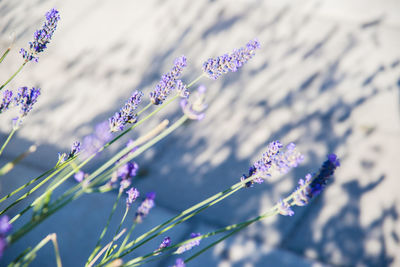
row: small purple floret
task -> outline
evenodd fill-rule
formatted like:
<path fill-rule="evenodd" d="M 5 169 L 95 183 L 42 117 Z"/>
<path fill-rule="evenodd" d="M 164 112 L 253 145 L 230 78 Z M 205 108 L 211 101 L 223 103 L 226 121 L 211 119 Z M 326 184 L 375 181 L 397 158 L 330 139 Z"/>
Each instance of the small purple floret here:
<path fill-rule="evenodd" d="M 246 46 L 233 51 L 231 54 L 225 54 L 216 58 L 211 58 L 204 62 L 203 66 L 203 70 L 206 75 L 210 78 L 215 80 L 225 73 L 231 72 L 235 72 L 241 67 L 250 59 L 255 55 L 255 50 L 261 47 L 257 40 L 252 40 L 247 43 Z"/>

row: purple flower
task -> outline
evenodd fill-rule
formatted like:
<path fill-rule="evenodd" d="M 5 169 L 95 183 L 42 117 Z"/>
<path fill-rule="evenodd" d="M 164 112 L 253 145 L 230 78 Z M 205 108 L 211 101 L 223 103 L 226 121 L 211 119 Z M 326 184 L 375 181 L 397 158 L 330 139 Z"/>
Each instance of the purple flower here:
<path fill-rule="evenodd" d="M 280 200 L 277 204 L 278 211 L 281 215 L 288 216 L 292 216 L 294 215 L 294 211 L 290 208 L 290 206 L 286 201 Z"/>
<path fill-rule="evenodd" d="M 46 13 L 46 21 L 41 29 L 37 30 L 34 34 L 34 38 L 33 42 L 29 42 L 30 46 L 30 50 L 26 51 L 25 49 L 21 48 L 20 52 L 26 61 L 33 61 L 38 62 L 38 58 L 36 55 L 44 51 L 47 47 L 47 45 L 50 41 L 57 26 L 58 21 L 60 20 L 60 16 L 58 11 L 54 8 Z"/>
<path fill-rule="evenodd" d="M 109 119 L 109 124 L 110 130 L 111 132 L 115 132 L 123 130 L 126 124 L 130 123 L 132 124 L 137 122 L 137 115 L 136 110 L 141 101 L 143 94 L 142 92 L 136 90 L 133 94 L 125 104 L 120 110 L 119 112 L 115 113 L 115 115 Z"/>
<path fill-rule="evenodd" d="M 283 174 L 287 173 L 292 167 L 297 167 L 300 162 L 304 159 L 303 155 L 298 152 L 295 148 L 295 144 L 291 143 L 286 147 L 286 151 L 279 151 L 284 146 L 278 141 L 274 141 L 269 144 L 266 152 L 263 154 L 261 159 L 255 162 L 248 177 L 244 177 L 245 179 L 255 174 L 254 182 L 259 183 L 263 183 L 264 179 L 270 177 L 273 171 L 276 171 Z"/>
<path fill-rule="evenodd" d="M 171 241 L 170 237 L 165 237 L 164 239 L 157 250 L 155 250 L 155 252 L 159 251 L 165 248 L 170 246 L 171 245 Z M 160 253 L 155 254 L 157 255 Z"/>
<path fill-rule="evenodd" d="M 12 228 L 12 226 L 9 222 L 9 217 L 7 215 L 3 215 L 5 216 L 0 217 L 0 235 L 4 235 L 8 233 Z"/>
<path fill-rule="evenodd" d="M 304 160 L 304 156 L 295 149 L 296 145 L 293 143 L 289 143 L 291 144 L 287 145 L 286 149 L 287 150 L 282 153 L 277 154 L 272 161 L 275 171 L 276 169 L 279 173 L 284 174 L 288 172 L 291 168 L 295 168 L 296 167 Z"/>
<path fill-rule="evenodd" d="M 112 136 L 111 131 L 110 133 L 108 122 L 102 122 L 97 125 L 93 134 L 86 136 L 83 138 L 82 147 L 83 156 L 86 158 L 98 152 L 100 148 L 102 148 L 107 142 L 111 140 Z"/>
<path fill-rule="evenodd" d="M 176 264 L 170 267 L 186 267 L 185 263 L 184 262 L 181 258 L 177 258 L 175 263 Z"/>
<path fill-rule="evenodd" d="M 246 46 L 233 51 L 231 54 L 225 54 L 216 58 L 211 58 L 204 62 L 203 66 L 203 70 L 206 75 L 211 78 L 215 80 L 223 74 L 230 72 L 235 72 L 241 67 L 250 59 L 254 56 L 256 49 L 260 48 L 260 43 L 256 40 L 252 40 L 247 43 Z"/>
<path fill-rule="evenodd" d="M 321 193 L 321 192 L 326 186 L 329 180 L 333 175 L 335 170 L 340 164 L 339 160 L 335 154 L 330 154 L 327 159 L 322 165 L 318 173 L 314 175 L 314 177 L 310 174 L 306 175 L 304 180 L 302 179 L 299 180 L 299 185 L 293 194 L 293 204 L 300 206 L 303 206 L 309 203 L 310 199 L 317 195 Z"/>
<path fill-rule="evenodd" d="M 86 174 L 82 171 L 78 171 L 74 176 L 74 179 L 79 183 L 83 181 L 85 177 Z"/>
<path fill-rule="evenodd" d="M 307 196 L 310 198 L 319 194 L 325 187 L 329 179 L 333 174 L 335 170 L 339 165 L 340 167 L 340 162 L 336 155 L 335 154 L 331 154 L 329 155 L 328 156 L 328 160 L 325 161 L 321 167 L 317 175 L 316 176 L 309 185 L 308 192 Z"/>
<path fill-rule="evenodd" d="M 177 89 L 181 96 L 187 97 L 188 93 L 185 85 L 183 85 L 182 81 L 178 80 L 185 66 L 187 66 L 186 57 L 182 56 L 174 60 L 174 65 L 171 71 L 164 75 L 163 75 L 161 79 L 154 90 L 150 93 L 150 97 L 151 101 L 154 105 L 159 105 L 163 103 L 163 102 L 174 89 Z"/>
<path fill-rule="evenodd" d="M 184 244 L 177 249 L 176 253 L 179 254 L 184 253 L 186 251 L 190 250 L 194 247 L 199 245 L 200 243 L 200 239 L 197 239 Z M 194 238 L 202 235 L 199 233 L 191 233 L 190 238 Z"/>
<path fill-rule="evenodd" d="M 184 114 L 189 118 L 193 120 L 202 120 L 205 116 L 204 112 L 203 111 L 207 108 L 207 104 L 205 102 L 205 96 L 206 88 L 202 85 L 198 87 L 198 88 L 195 100 L 194 99 L 193 103 L 189 103 L 187 99 L 182 99 L 180 103 L 182 109 Z"/>
<path fill-rule="evenodd" d="M 0 217 L 0 259 L 2 256 L 4 251 L 7 246 L 7 241 L 5 237 L 8 232 L 11 231 L 12 227 L 12 226 L 9 222 L 9 218 L 7 215 L 3 215 L 5 216 Z"/>
<path fill-rule="evenodd" d="M 3 98 L 0 103 L 0 113 L 1 113 L 7 110 L 12 102 L 12 95 L 13 95 L 12 91 L 8 90 L 5 90 L 3 93 Z"/>
<path fill-rule="evenodd" d="M 135 218 L 135 222 L 140 223 L 142 222 L 143 218 L 147 216 L 150 211 L 154 206 L 154 201 L 156 194 L 153 192 L 151 192 L 146 194 L 146 198 L 138 208 Z"/>
<path fill-rule="evenodd" d="M 69 154 L 68 158 L 72 158 L 73 157 L 78 153 L 80 152 L 81 148 L 81 143 L 79 141 L 75 141 L 72 145 L 71 148 L 71 152 Z"/>
<path fill-rule="evenodd" d="M 40 88 L 35 89 L 37 88 L 32 87 L 30 90 L 26 87 L 21 87 L 18 89 L 18 93 L 17 95 L 14 99 L 14 101 L 17 106 L 21 106 L 20 113 L 20 118 L 25 117 L 28 113 L 28 112 L 32 110 L 33 105 L 37 102 L 37 98 L 39 97 L 40 93 Z"/>
<path fill-rule="evenodd" d="M 135 188 L 134 187 L 130 188 L 126 193 L 128 194 L 128 197 L 126 199 L 126 204 L 129 208 L 131 206 L 134 201 L 138 198 L 140 194 L 138 190 Z"/>
<path fill-rule="evenodd" d="M 117 174 L 120 178 L 125 179 L 127 179 L 136 176 L 139 168 L 138 164 L 135 162 L 128 162 L 122 166 L 117 170 Z"/>

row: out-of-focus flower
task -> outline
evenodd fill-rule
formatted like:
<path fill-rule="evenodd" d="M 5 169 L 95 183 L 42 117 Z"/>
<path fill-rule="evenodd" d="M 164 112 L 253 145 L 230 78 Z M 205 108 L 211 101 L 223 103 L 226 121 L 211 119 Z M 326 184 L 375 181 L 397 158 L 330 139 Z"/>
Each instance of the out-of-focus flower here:
<path fill-rule="evenodd" d="M 195 97 L 194 95 L 195 99 L 192 104 L 186 99 L 185 98 L 181 100 L 180 104 L 184 114 L 189 118 L 193 120 L 202 120 L 205 116 L 204 110 L 207 108 L 207 104 L 205 102 L 205 97 L 206 87 L 202 85 L 198 87 Z"/>
<path fill-rule="evenodd" d="M 177 258 L 175 264 L 172 266 L 169 267 L 186 267 L 185 263 L 184 262 L 181 258 Z"/>
<path fill-rule="evenodd" d="M 134 187 L 130 188 L 126 193 L 128 194 L 128 197 L 126 199 L 126 204 L 129 208 L 133 203 L 137 198 L 138 198 L 140 194 L 138 190 L 135 188 Z"/>
<path fill-rule="evenodd" d="M 290 205 L 286 202 L 282 200 L 280 200 L 277 205 L 279 214 L 286 216 L 292 216 L 294 215 L 294 211 L 290 208 Z"/>
<path fill-rule="evenodd" d="M 170 246 L 171 245 L 171 241 L 170 237 L 165 237 L 161 244 L 160 244 L 159 248 L 154 251 L 159 253 L 154 254 L 157 255 L 160 253 L 159 251 L 165 248 Z"/>
<path fill-rule="evenodd" d="M 200 239 L 196 240 L 194 240 L 184 244 L 177 249 L 176 254 L 180 254 L 185 252 L 186 251 L 190 250 L 194 247 L 199 245 L 200 243 Z M 190 238 L 194 238 L 199 236 L 202 234 L 198 233 L 191 233 Z"/>
<path fill-rule="evenodd" d="M 151 192 L 146 194 L 146 198 L 145 199 L 138 208 L 135 218 L 135 222 L 140 223 L 142 222 L 143 218 L 147 216 L 150 211 L 154 206 L 154 201 L 156 194 L 153 192 Z"/>
<path fill-rule="evenodd" d="M 13 95 L 12 91 L 8 90 L 5 90 L 3 93 L 3 97 L 0 103 L 0 113 L 1 113 L 7 110 L 12 103 L 12 95 Z"/>

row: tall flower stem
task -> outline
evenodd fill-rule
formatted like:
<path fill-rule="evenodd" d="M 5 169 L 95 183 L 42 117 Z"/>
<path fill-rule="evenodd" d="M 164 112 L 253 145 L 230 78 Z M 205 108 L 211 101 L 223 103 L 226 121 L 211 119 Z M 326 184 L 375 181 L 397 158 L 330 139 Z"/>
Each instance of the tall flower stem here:
<path fill-rule="evenodd" d="M 21 71 L 28 61 L 26 59 L 23 63 L 13 75 L 4 83 L 0 86 L 0 90 L 2 90 L 16 75 Z"/>
<path fill-rule="evenodd" d="M 0 60 L 0 64 L 8 54 L 10 52 L 11 48 L 12 47 L 8 47 L 1 57 Z"/>
<path fill-rule="evenodd" d="M 5 148 L 8 144 L 13 136 L 17 130 L 17 129 L 14 128 L 10 133 L 7 138 L 6 140 L 2 146 L 0 150 L 0 156 L 1 156 Z"/>
<path fill-rule="evenodd" d="M 23 264 L 26 264 L 22 266 L 27 266 L 32 261 L 33 261 L 37 252 L 38 251 L 50 241 L 52 241 L 54 248 L 56 259 L 56 261 L 57 267 L 62 267 L 62 264 L 58 246 L 57 237 L 55 233 L 52 233 L 47 236 L 43 239 L 30 251 L 22 258 L 19 260 L 13 262 L 8 266 L 19 266 Z M 18 262 L 21 261 L 21 263 Z"/>
<path fill-rule="evenodd" d="M 109 255 L 111 247 L 112 247 L 113 241 L 119 232 L 126 218 L 127 214 L 129 210 L 129 209 L 128 205 L 125 210 L 124 214 L 118 227 L 115 233 L 112 242 L 111 240 L 111 244 L 110 246 L 107 250 L 104 256 L 103 260 Z"/>
<path fill-rule="evenodd" d="M 19 230 L 12 234 L 7 237 L 7 240 L 9 244 L 13 243 L 30 231 L 48 217 L 72 201 L 76 200 L 85 193 L 87 189 L 81 185 L 77 185 L 65 193 L 48 206 L 48 210 L 24 225 Z M 118 168 L 133 158 L 139 155 L 174 131 L 188 119 L 184 114 L 180 119 L 156 137 L 149 141 L 145 144 L 137 149 L 132 155 L 129 155 L 125 161 L 122 161 L 117 165 L 113 168 Z M 17 216 L 21 216 L 23 214 L 19 213 L 11 220 L 15 220 Z M 75 192 L 74 190 L 77 186 L 82 188 Z M 30 209 L 34 205 L 32 204 L 24 210 Z M 94 186 L 94 183 L 91 183 L 90 186 Z"/>
<path fill-rule="evenodd" d="M 0 176 L 2 176 L 6 174 L 14 168 L 15 166 L 16 165 L 27 156 L 32 153 L 36 151 L 36 145 L 32 145 L 24 152 L 18 156 L 13 160 L 12 161 L 7 163 L 2 167 L 0 169 Z M 0 204 L 2 201 L 3 200 L 0 200 Z"/>
<path fill-rule="evenodd" d="M 101 243 L 102 240 L 107 231 L 111 220 L 115 212 L 119 201 L 123 191 L 121 190 L 119 190 L 117 197 L 114 203 L 111 211 L 105 226 L 103 229 L 97 242 L 95 248 L 91 254 L 88 259 L 87 264 L 92 261 L 93 258 L 101 247 L 100 243 Z M 118 228 L 117 235 L 119 231 L 119 229 Z"/>

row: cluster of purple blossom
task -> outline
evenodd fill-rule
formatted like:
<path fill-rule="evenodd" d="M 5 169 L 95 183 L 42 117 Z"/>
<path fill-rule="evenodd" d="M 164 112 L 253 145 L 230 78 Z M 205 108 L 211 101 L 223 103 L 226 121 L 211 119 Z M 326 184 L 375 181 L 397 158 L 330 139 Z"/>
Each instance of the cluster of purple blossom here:
<path fill-rule="evenodd" d="M 58 164 L 60 164 L 72 158 L 77 155 L 80 151 L 81 149 L 81 145 L 79 141 L 75 141 L 72 145 L 71 148 L 71 150 L 68 155 L 65 153 L 59 153 L 58 156 Z"/>
<path fill-rule="evenodd" d="M 334 173 L 335 169 L 340 166 L 340 162 L 335 154 L 330 154 L 327 159 L 323 164 L 318 173 L 314 175 L 308 174 L 306 175 L 304 180 L 302 179 L 299 180 L 299 186 L 292 195 L 293 196 L 293 200 L 291 204 L 284 200 L 280 200 L 277 205 L 278 211 L 281 215 L 288 216 L 294 215 L 294 212 L 291 208 L 292 205 L 302 206 L 307 205 L 312 198 L 317 195 L 323 190 Z"/>
<path fill-rule="evenodd" d="M 7 215 L 3 215 L 5 216 L 0 217 L 0 259 L 2 256 L 3 252 L 7 246 L 6 234 L 12 229 L 12 225 L 9 223 L 9 219 Z"/>
<path fill-rule="evenodd" d="M 292 168 L 296 167 L 304 160 L 304 156 L 296 150 L 296 147 L 294 143 L 287 144 L 285 151 L 279 151 L 284 146 L 278 141 L 274 141 L 269 144 L 266 152 L 262 156 L 262 158 L 255 162 L 249 169 L 249 174 L 247 175 L 243 174 L 241 178 L 242 182 L 248 178 L 253 176 L 254 178 L 246 182 L 244 186 L 249 187 L 253 185 L 253 183 L 263 183 L 265 179 L 271 176 L 272 172 L 276 171 L 282 174 L 286 173 Z"/>
<path fill-rule="evenodd" d="M 150 211 L 154 206 L 154 200 L 156 196 L 155 192 L 150 192 L 146 194 L 146 198 L 145 199 L 138 208 L 134 219 L 136 223 L 141 223 L 144 217 L 146 217 Z"/>
<path fill-rule="evenodd" d="M 135 91 L 133 94 L 125 104 L 120 110 L 119 112 L 115 113 L 115 115 L 109 119 L 110 132 L 111 131 L 112 132 L 122 131 L 124 128 L 126 124 L 130 123 L 132 124 L 137 122 L 137 115 L 136 110 L 138 106 L 141 101 L 143 94 L 143 93 L 139 91 Z"/>
<path fill-rule="evenodd" d="M 13 99 L 13 92 L 9 90 L 5 90 L 3 93 L 3 98 L 0 104 L 0 113 L 6 111 L 9 107 L 13 106 L 20 106 L 20 112 L 19 119 L 24 117 L 32 110 L 33 106 L 37 101 L 40 94 L 40 88 L 35 88 L 33 87 L 29 89 L 28 87 L 20 87 L 16 96 Z"/>
<path fill-rule="evenodd" d="M 200 243 L 200 239 L 197 239 L 184 244 L 177 249 L 176 254 L 181 254 L 187 251 L 192 249 L 194 247 L 199 245 Z M 192 239 L 202 235 L 199 233 L 191 233 L 190 238 Z"/>
<path fill-rule="evenodd" d="M 29 42 L 30 50 L 26 51 L 25 49 L 21 48 L 20 52 L 26 61 L 33 61 L 38 62 L 37 54 L 43 52 L 47 47 L 47 45 L 50 41 L 57 27 L 57 24 L 60 19 L 59 11 L 53 8 L 46 13 L 46 20 L 44 24 L 41 29 L 37 30 L 34 34 L 34 38 L 33 42 Z"/>
<path fill-rule="evenodd" d="M 255 50 L 261 47 L 257 40 L 252 40 L 247 43 L 245 47 L 243 47 L 236 49 L 230 54 L 225 54 L 216 58 L 211 58 L 204 62 L 203 67 L 203 72 L 210 78 L 215 80 L 220 77 L 220 76 L 229 72 L 235 72 L 241 67 L 250 59 L 255 55 Z"/>
<path fill-rule="evenodd" d="M 100 148 L 101 148 L 108 142 L 112 139 L 112 135 L 109 129 L 109 127 L 108 122 L 103 122 L 96 125 L 94 133 L 86 136 L 83 138 L 82 145 L 82 153 L 84 158 L 86 158 L 98 152 Z"/>
<path fill-rule="evenodd" d="M 202 85 L 200 85 L 197 90 L 197 93 L 195 97 L 195 100 L 191 103 L 186 99 L 185 98 L 180 101 L 180 104 L 183 112 L 189 119 L 196 120 L 202 120 L 205 116 L 204 110 L 207 108 L 207 104 L 205 102 L 205 97 L 206 87 Z"/>
<path fill-rule="evenodd" d="M 159 246 L 154 252 L 155 252 L 155 255 L 159 255 L 161 250 L 170 246 L 171 244 L 171 238 L 169 237 L 165 237 Z"/>
<path fill-rule="evenodd" d="M 182 56 L 174 60 L 174 65 L 171 71 L 164 75 L 163 75 L 161 79 L 154 90 L 154 91 L 150 92 L 150 96 L 151 102 L 155 105 L 159 105 L 163 103 L 163 102 L 168 96 L 172 91 L 176 89 L 179 93 L 181 97 L 188 97 L 189 93 L 186 86 L 182 81 L 178 79 L 180 76 L 183 70 L 187 65 L 187 61 L 185 56 Z"/>

